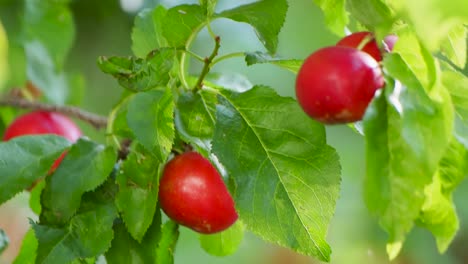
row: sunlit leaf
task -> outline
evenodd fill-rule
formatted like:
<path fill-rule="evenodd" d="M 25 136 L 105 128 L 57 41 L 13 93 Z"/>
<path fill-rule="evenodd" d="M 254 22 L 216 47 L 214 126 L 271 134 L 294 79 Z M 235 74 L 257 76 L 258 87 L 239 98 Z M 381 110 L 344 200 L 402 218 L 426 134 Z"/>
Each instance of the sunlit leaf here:
<path fill-rule="evenodd" d="M 305 115 L 295 100 L 279 96 L 268 87 L 256 87 L 246 92 L 240 93 L 224 91 L 219 95 L 219 105 L 217 109 L 217 118 L 212 150 L 224 166 L 233 182 L 232 191 L 240 217 L 246 225 L 248 229 L 265 239 L 307 255 L 316 256 L 321 260 L 328 261 L 330 257 L 330 248 L 325 239 L 330 221 L 333 214 L 340 184 L 340 167 L 336 151 L 326 144 L 324 127 Z"/>
<path fill-rule="evenodd" d="M 236 252 L 243 239 L 244 235 L 245 228 L 242 221 L 238 220 L 235 224 L 226 230 L 215 234 L 207 235 L 201 234 L 199 237 L 202 248 L 208 253 L 215 256 L 227 256 L 232 254 Z"/>
<path fill-rule="evenodd" d="M 270 55 L 265 53 L 259 52 L 255 52 L 251 53 L 246 53 L 246 57 L 245 58 L 247 65 L 251 65 L 261 63 L 268 63 L 279 66 L 280 67 L 288 70 L 296 74 L 298 73 L 301 66 L 302 66 L 303 62 L 302 60 L 292 59 L 283 59 L 275 57 L 273 57 Z"/>
<path fill-rule="evenodd" d="M 278 44 L 278 35 L 284 23 L 288 8 L 288 4 L 286 0 L 262 0 L 260 1 L 237 7 L 236 8 L 224 11 L 217 15 L 217 16 L 231 19 L 238 22 L 242 22 L 250 24 L 254 29 L 260 41 L 270 53 L 274 54 L 276 52 Z"/>

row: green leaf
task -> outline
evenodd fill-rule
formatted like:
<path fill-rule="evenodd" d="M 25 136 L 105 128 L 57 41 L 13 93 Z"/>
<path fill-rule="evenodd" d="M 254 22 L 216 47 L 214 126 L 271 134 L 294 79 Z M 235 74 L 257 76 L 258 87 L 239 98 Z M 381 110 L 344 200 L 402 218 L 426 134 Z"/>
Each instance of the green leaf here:
<path fill-rule="evenodd" d="M 216 15 L 216 17 L 224 17 L 239 22 L 248 23 L 253 27 L 260 41 L 271 54 L 276 53 L 278 42 L 278 36 L 284 23 L 288 8 L 288 4 L 286 0 L 264 0 L 245 5 L 240 6 L 236 8 L 224 11 Z"/>
<path fill-rule="evenodd" d="M 6 33 L 0 21 L 0 91 L 2 91 L 4 87 L 4 85 L 8 79 L 9 72 L 8 63 L 8 41 Z"/>
<path fill-rule="evenodd" d="M 116 56 L 107 58 L 107 57 L 102 56 L 98 58 L 97 64 L 104 73 L 110 74 L 117 78 L 120 76 L 129 76 L 133 74 L 134 72 L 138 72 L 142 67 L 144 60 L 140 58 L 130 57 L 118 57 Z"/>
<path fill-rule="evenodd" d="M 180 5 L 172 8 L 168 10 L 164 19 L 162 26 L 163 34 L 170 46 L 175 47 L 185 47 L 186 43 L 191 37 L 193 33 L 198 31 L 205 23 L 207 19 L 205 12 L 201 6 L 197 5 Z"/>
<path fill-rule="evenodd" d="M 393 52 L 399 54 L 414 74 L 415 74 L 419 81 L 426 90 L 426 91 L 430 91 L 436 82 L 437 76 L 437 72 L 434 58 L 432 56 L 421 43 L 413 32 L 407 29 L 404 29 L 398 32 L 398 40 L 395 44 Z"/>
<path fill-rule="evenodd" d="M 83 74 L 77 73 L 70 73 L 65 77 L 67 77 L 68 97 L 67 95 L 66 105 L 81 105 L 84 97 L 87 90 L 87 86 L 85 78 Z"/>
<path fill-rule="evenodd" d="M 323 126 L 306 116 L 294 99 L 279 96 L 268 87 L 256 87 L 244 93 L 238 93 L 226 91 L 221 92 L 217 109 L 217 120 L 213 143 L 213 152 L 224 166 L 233 182 L 233 194 L 240 217 L 246 225 L 248 229 L 267 240 L 292 249 L 304 254 L 317 257 L 324 261 L 330 261 L 330 248 L 325 239 L 330 221 L 334 212 L 340 184 L 340 165 L 335 150 L 326 144 L 325 131 Z"/>
<path fill-rule="evenodd" d="M 395 258 L 399 251 L 407 233 L 411 230 L 424 202 L 424 189 L 430 183 L 451 136 L 453 117 L 451 113 L 450 98 L 441 102 L 434 101 L 426 94 L 424 89 L 407 65 L 398 54 L 390 54 L 383 63 L 388 75 L 400 81 L 387 80 L 387 87 L 374 101 L 368 109 L 364 121 L 364 128 L 366 141 L 367 174 L 365 184 L 365 196 L 367 205 L 370 211 L 376 214 L 382 227 L 389 233 L 389 244 L 387 249 L 391 259 Z"/>
<path fill-rule="evenodd" d="M 419 224 L 430 230 L 435 236 L 439 252 L 443 253 L 448 247 L 458 231 L 459 223 L 452 197 L 452 192 L 465 177 L 468 172 L 468 157 L 466 149 L 455 139 L 453 139 L 440 163 L 440 170 L 434 175 L 433 182 L 425 188 L 426 199 L 423 205 L 419 219 Z"/>
<path fill-rule="evenodd" d="M 174 104 L 170 88 L 164 90 L 156 90 L 138 93 L 130 99 L 127 114 L 127 122 L 129 127 L 132 131 L 138 141 L 162 161 L 166 160 L 167 157 L 171 150 L 174 139 L 174 116 L 173 118 Z"/>
<path fill-rule="evenodd" d="M 162 226 L 161 233 L 161 237 L 156 250 L 156 254 L 157 258 L 156 263 L 174 263 L 174 257 L 175 249 L 179 236 L 179 225 L 173 221 L 169 220 Z"/>
<path fill-rule="evenodd" d="M 199 237 L 202 248 L 208 253 L 215 256 L 226 256 L 231 255 L 236 252 L 244 236 L 245 228 L 242 221 L 238 220 L 235 224 L 226 230 L 215 234 L 207 235 L 201 234 Z"/>
<path fill-rule="evenodd" d="M 177 102 L 177 106 L 175 110 L 175 126 L 182 139 L 187 142 L 196 146 L 199 151 L 204 151 L 207 155 L 210 151 L 211 147 L 211 141 L 214 131 L 217 98 L 215 94 L 203 91 L 203 90 L 197 93 L 189 92 L 182 93 L 179 97 Z"/>
<path fill-rule="evenodd" d="M 68 96 L 68 82 L 67 77 L 62 70 L 67 55 L 73 44 L 75 33 L 74 24 L 72 14 L 67 6 L 68 1 L 58 2 L 54 0 L 27 0 L 24 5 L 23 28 L 24 37 L 22 40 L 26 56 L 28 80 L 35 84 L 43 93 L 47 100 L 56 104 L 64 104 Z"/>
<path fill-rule="evenodd" d="M 449 71 L 447 70 L 442 72 L 442 82 L 449 91 L 454 105 L 457 116 L 457 121 L 455 125 L 455 135 L 458 140 L 466 146 L 464 147 L 468 149 L 468 78 L 462 74 L 454 71 Z"/>
<path fill-rule="evenodd" d="M 454 137 L 446 150 L 444 155 L 439 164 L 439 170 L 441 185 L 441 190 L 444 195 L 451 195 L 458 185 L 464 180 L 468 173 L 468 152 L 460 142 L 458 142 Z"/>
<path fill-rule="evenodd" d="M 0 254 L 8 247 L 9 243 L 9 239 L 7 235 L 6 234 L 3 229 L 0 229 Z"/>
<path fill-rule="evenodd" d="M 69 85 L 67 77 L 65 73 L 61 71 L 57 71 L 51 56 L 48 52 L 43 44 L 37 41 L 33 42 L 29 42 L 25 44 L 25 52 L 27 60 L 27 78 L 42 91 L 45 97 L 49 102 L 60 105 L 65 103 L 67 101 L 68 93 L 68 85 Z"/>
<path fill-rule="evenodd" d="M 363 25 L 371 31 L 387 33 L 393 25 L 394 20 L 392 12 L 386 4 L 381 0 L 346 0 L 348 10 L 350 11 L 351 15 Z"/>
<path fill-rule="evenodd" d="M 18 255 L 15 259 L 13 263 L 14 264 L 34 264 L 36 259 L 36 254 L 38 246 L 38 242 L 35 236 L 35 235 L 33 228 L 29 229 L 22 241 L 22 244 Z"/>
<path fill-rule="evenodd" d="M 65 224 L 73 216 L 80 205 L 82 195 L 86 192 L 91 191 L 103 183 L 111 172 L 117 157 L 115 151 L 110 147 L 105 148 L 104 146 L 82 138 L 74 144 L 52 176 L 47 178 L 47 184 L 41 196 L 42 209 L 42 213 L 40 217 L 41 224 L 49 223 L 58 225 Z"/>
<path fill-rule="evenodd" d="M 45 135 L 41 136 L 28 136 L 18 137 L 6 142 L 0 143 L 0 170 L 2 175 L 0 178 L 0 204 L 1 204 L 13 197 L 16 194 L 31 186 L 34 181 L 46 175 L 50 169 L 51 165 L 70 144 L 65 138 L 53 135 Z"/>
<path fill-rule="evenodd" d="M 458 28 L 462 25 L 468 23 L 468 2 L 464 0 L 452 0 L 448 1 L 440 0 L 414 0 L 410 1 L 402 0 L 395 0 L 393 1 L 387 1 L 388 3 L 396 12 L 400 16 L 410 24 L 411 24 L 421 41 L 430 51 L 435 51 L 439 48 L 442 41 L 445 40 L 452 30 Z"/>
<path fill-rule="evenodd" d="M 465 25 L 460 25 L 455 27 L 448 33 L 448 37 L 441 43 L 441 50 L 444 55 L 456 65 L 461 68 L 464 68 L 466 63 L 467 49 L 467 29 Z"/>
<path fill-rule="evenodd" d="M 169 74 L 173 67 L 174 59 L 177 52 L 171 48 L 164 48 L 151 51 L 145 59 L 130 57 L 98 57 L 98 65 L 103 72 L 113 75 L 118 81 L 121 86 L 131 91 L 137 92 L 144 91 L 155 88 L 159 86 L 165 86 L 168 82 L 170 78 Z"/>
<path fill-rule="evenodd" d="M 14 25 L 11 29 L 11 23 L 9 28 L 5 27 L 8 40 L 7 46 L 8 48 L 8 60 L 6 66 L 7 72 L 3 72 L 2 74 L 8 73 L 7 81 L 2 88 L 0 85 L 0 92 L 11 87 L 20 87 L 24 85 L 28 80 L 26 70 L 27 65 L 25 51 L 22 42 L 21 36 L 15 35 L 14 32 L 21 32 L 21 21 L 19 15 L 14 21 Z"/>
<path fill-rule="evenodd" d="M 159 179 L 165 160 L 161 160 L 150 153 L 142 146 L 138 144 L 134 144 L 128 157 L 122 164 L 117 177 L 117 182 L 119 186 L 119 190 L 115 202 L 120 212 L 126 226 L 132 237 L 138 241 L 142 241 L 143 237 L 153 221 L 154 216 L 158 199 Z"/>
<path fill-rule="evenodd" d="M 156 214 L 153 218 L 153 222 L 140 243 L 133 239 L 126 229 L 122 222 L 117 222 L 114 226 L 114 233 L 115 233 L 111 248 L 106 252 L 105 256 L 108 263 L 123 264 L 129 264 L 127 263 L 137 264 L 156 263 L 156 249 L 161 237 L 161 219 L 160 210 L 156 210 Z"/>
<path fill-rule="evenodd" d="M 207 17 L 211 17 L 214 14 L 215 8 L 217 4 L 218 0 L 200 0 L 200 4 L 205 11 Z"/>
<path fill-rule="evenodd" d="M 292 59 L 283 59 L 276 57 L 272 57 L 271 55 L 261 52 L 253 52 L 251 53 L 246 53 L 246 55 L 245 60 L 248 66 L 255 64 L 264 63 L 268 63 L 279 66 L 280 67 L 288 70 L 296 74 L 298 73 L 301 66 L 302 66 L 303 62 L 302 60 Z"/>
<path fill-rule="evenodd" d="M 26 0 L 24 5 L 23 28 L 26 45 L 26 49 L 28 49 L 30 43 L 40 43 L 44 47 L 47 54 L 49 54 L 52 60 L 53 64 L 57 70 L 61 69 L 65 61 L 66 56 L 71 48 L 74 40 L 75 32 L 72 14 L 67 6 L 68 2 L 63 2 L 61 3 L 54 0 Z"/>
<path fill-rule="evenodd" d="M 343 36 L 345 32 L 345 28 L 349 21 L 348 14 L 345 8 L 345 0 L 314 0 L 314 3 L 321 8 L 325 17 L 325 22 L 328 28 L 333 32 L 339 36 Z"/>
<path fill-rule="evenodd" d="M 31 209 L 36 215 L 40 215 L 42 210 L 42 206 L 40 202 L 42 192 L 45 187 L 46 180 L 41 180 L 30 192 L 30 196 L 29 205 Z"/>
<path fill-rule="evenodd" d="M 157 48 L 167 47 L 167 42 L 162 34 L 163 17 L 165 17 L 167 10 L 162 5 L 158 5 L 155 9 L 145 9 L 140 12 L 135 19 L 135 24 L 132 31 L 132 50 L 135 55 L 139 57 L 145 57 L 148 53 Z"/>
<path fill-rule="evenodd" d="M 104 253 L 110 247 L 113 236 L 112 226 L 117 213 L 115 208 L 112 204 L 108 203 L 95 206 L 94 210 L 87 211 L 77 215 L 72 218 L 68 226 L 64 228 L 58 228 L 32 223 L 37 238 L 39 243 L 38 247 L 36 263 L 49 263 L 53 264 L 58 263 L 70 263 L 74 260 L 80 258 L 89 258 L 97 256 Z"/>
<path fill-rule="evenodd" d="M 133 133 L 129 127 L 127 122 L 128 104 L 130 100 L 135 94 L 132 94 L 128 95 L 123 95 L 119 102 L 116 104 L 118 108 L 113 124 L 112 131 L 113 135 L 117 135 L 122 137 L 125 138 L 130 139 L 134 138 L 134 137 Z"/>

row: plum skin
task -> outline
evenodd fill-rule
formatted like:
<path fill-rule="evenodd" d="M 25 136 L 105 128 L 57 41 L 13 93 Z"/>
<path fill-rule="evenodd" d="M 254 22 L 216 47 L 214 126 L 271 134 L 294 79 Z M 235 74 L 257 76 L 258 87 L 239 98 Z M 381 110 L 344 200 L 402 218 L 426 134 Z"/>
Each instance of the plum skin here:
<path fill-rule="evenodd" d="M 382 71 L 377 61 L 368 54 L 362 51 L 352 48 L 340 46 L 334 46 L 321 49 L 311 54 L 304 62 L 300 69 L 296 79 L 296 96 L 301 107 L 309 116 L 320 122 L 327 124 L 336 124 L 353 122 L 361 120 L 368 105 L 374 96 L 375 92 L 384 86 L 384 80 Z"/>
<path fill-rule="evenodd" d="M 34 111 L 17 117 L 7 128 L 3 136 L 3 141 L 7 141 L 16 137 L 30 135 L 53 134 L 61 136 L 73 143 L 77 141 L 82 135 L 81 131 L 75 123 L 67 117 L 57 112 L 39 111 Z M 51 172 L 57 168 L 64 157 L 65 153 L 62 154 L 54 163 L 51 168 Z"/>
<path fill-rule="evenodd" d="M 375 39 L 375 37 L 373 33 L 365 31 L 361 31 L 363 32 L 356 32 L 342 38 L 336 45 L 339 46 L 344 46 L 352 48 L 358 48 L 362 41 L 367 37 L 369 38 L 368 42 L 363 46 L 361 50 L 369 54 L 378 62 L 382 61 L 382 54 L 380 49 Z"/>
<path fill-rule="evenodd" d="M 165 167 L 160 181 L 159 192 L 159 201 L 162 209 L 172 220 L 197 232 L 204 234 L 211 234 L 223 231 L 235 223 L 238 218 L 234 202 L 222 178 L 214 166 L 205 158 L 197 152 L 187 152 L 177 156 L 167 163 Z"/>
<path fill-rule="evenodd" d="M 362 41 L 367 37 L 369 38 L 367 43 L 363 46 L 361 50 L 369 54 L 378 62 L 382 61 L 383 58 L 383 54 L 391 52 L 394 46 L 399 37 L 393 34 L 390 34 L 385 37 L 382 42 L 382 47 L 380 48 L 377 42 L 373 33 L 366 31 L 356 32 L 349 35 L 345 37 L 338 41 L 337 46 L 345 46 L 353 48 L 358 48 Z"/>

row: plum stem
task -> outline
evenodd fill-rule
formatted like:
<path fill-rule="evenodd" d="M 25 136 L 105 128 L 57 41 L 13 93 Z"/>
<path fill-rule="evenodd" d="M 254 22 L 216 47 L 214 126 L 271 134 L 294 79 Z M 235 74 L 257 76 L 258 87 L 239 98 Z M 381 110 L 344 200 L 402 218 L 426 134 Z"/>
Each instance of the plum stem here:
<path fill-rule="evenodd" d="M 367 44 L 375 39 L 376 38 L 372 35 L 366 35 L 362 40 L 357 47 L 357 49 L 362 51 L 362 50 Z"/>
<path fill-rule="evenodd" d="M 39 110 L 52 112 L 56 112 L 79 119 L 88 123 L 93 126 L 97 129 L 101 129 L 107 127 L 107 118 L 84 110 L 80 108 L 72 106 L 68 106 L 56 105 L 47 104 L 35 101 L 30 101 L 22 98 L 14 97 L 10 97 L 8 98 L 0 99 L 0 106 L 7 107 L 12 107 L 24 109 L 35 110 Z"/>

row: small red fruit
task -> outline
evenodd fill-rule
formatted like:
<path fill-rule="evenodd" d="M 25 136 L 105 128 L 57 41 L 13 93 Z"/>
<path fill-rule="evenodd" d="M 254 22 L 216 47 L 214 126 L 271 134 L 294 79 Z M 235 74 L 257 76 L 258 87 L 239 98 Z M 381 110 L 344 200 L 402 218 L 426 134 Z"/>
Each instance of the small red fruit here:
<path fill-rule="evenodd" d="M 369 103 L 372 99 L 376 91 L 384 86 L 384 81 L 381 68 L 377 62 L 368 54 L 353 48 L 338 46 L 333 46 L 320 49 L 309 56 L 304 62 L 297 76 L 296 83 L 296 95 L 299 103 L 305 112 L 313 118 L 323 123 L 330 124 L 354 122 L 362 119 L 365 111 Z"/>
<path fill-rule="evenodd" d="M 159 201 L 162 209 L 168 216 L 176 222 L 200 233 L 210 234 L 222 231 L 234 224 L 238 218 L 233 199 L 227 189 L 220 175 L 213 165 L 205 158 L 198 153 L 194 152 L 186 152 L 176 157 L 166 164 L 160 183 L 159 192 Z"/>
<path fill-rule="evenodd" d="M 46 134 L 53 134 L 61 136 L 67 139 L 71 142 L 75 142 L 82 135 L 80 130 L 73 121 L 72 121 L 67 117 L 61 114 L 55 112 L 39 111 L 28 113 L 19 117 L 10 124 L 4 133 L 3 140 L 6 141 L 19 136 Z M 51 171 L 56 169 L 65 155 L 65 152 L 55 161 L 51 169 Z"/>
<path fill-rule="evenodd" d="M 378 62 L 382 61 L 382 56 L 381 51 L 376 41 L 373 33 L 369 32 L 357 32 L 344 37 L 335 45 L 340 46 L 344 46 L 354 48 L 358 48 L 365 40 L 366 44 L 359 50 L 361 50 L 371 55 Z"/>

